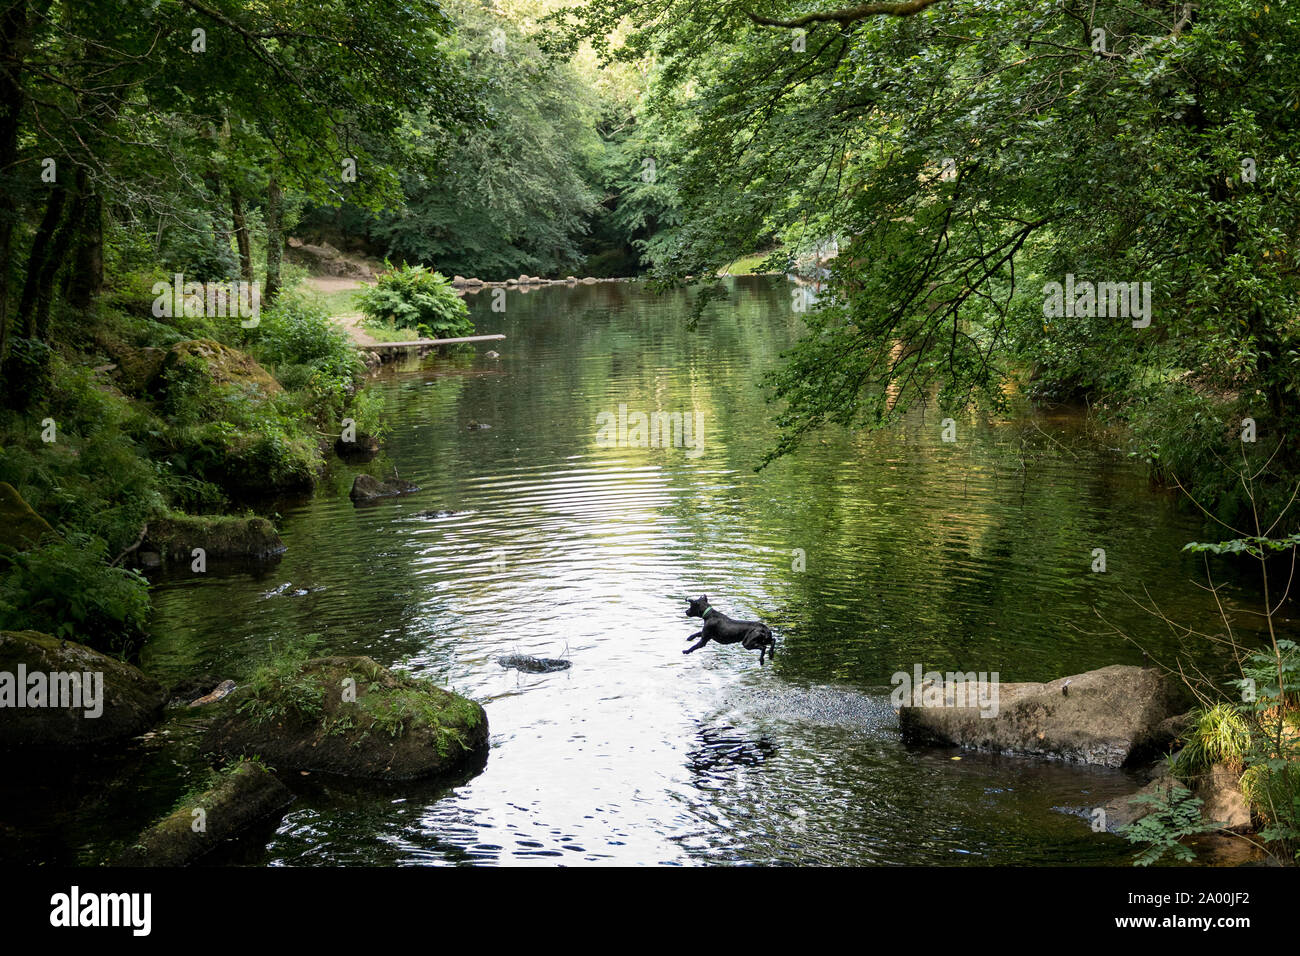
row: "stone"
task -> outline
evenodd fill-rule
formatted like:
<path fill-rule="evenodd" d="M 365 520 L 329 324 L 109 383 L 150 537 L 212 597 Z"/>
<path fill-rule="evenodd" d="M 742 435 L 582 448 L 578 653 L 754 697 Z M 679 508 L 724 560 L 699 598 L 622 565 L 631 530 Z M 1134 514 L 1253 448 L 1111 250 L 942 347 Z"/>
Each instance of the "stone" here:
<path fill-rule="evenodd" d="M 382 481 L 367 474 L 360 474 L 355 477 L 349 496 L 355 502 L 367 501 L 412 493 L 420 490 L 418 486 L 412 483 L 396 477 L 386 481 Z"/>
<path fill-rule="evenodd" d="M 0 631 L 0 741 L 0 751 L 26 750 L 75 750 L 128 739 L 145 731 L 159 718 L 166 698 L 162 688 L 138 669 L 85 646 L 33 631 Z M 33 675 L 42 675 L 46 687 L 41 706 L 35 706 Z M 63 675 L 82 674 L 77 694 Z M 69 694 L 58 699 L 73 706 L 48 706 L 56 700 L 56 687 Z M 18 694 L 28 706 L 16 706 Z"/>
<path fill-rule="evenodd" d="M 218 716 L 203 738 L 206 749 L 224 756 L 255 753 L 279 770 L 321 772 L 383 780 L 422 779 L 464 769 L 486 753 L 488 742 L 488 719 L 481 705 L 423 680 L 388 670 L 370 658 L 337 656 L 307 660 L 268 679 L 247 681 L 223 700 L 210 706 Z"/>
<path fill-rule="evenodd" d="M 1158 729 L 1163 721 L 1180 711 L 1181 698 L 1158 670 L 1124 665 L 1115 665 L 1046 683 L 999 683 L 997 715 L 983 716 L 979 706 L 956 706 L 953 683 L 942 690 L 944 703 L 930 706 L 904 705 L 899 712 L 900 727 L 906 740 L 1014 754 L 1054 757 L 1073 762 L 1117 768 L 1154 752 L 1159 744 Z"/>

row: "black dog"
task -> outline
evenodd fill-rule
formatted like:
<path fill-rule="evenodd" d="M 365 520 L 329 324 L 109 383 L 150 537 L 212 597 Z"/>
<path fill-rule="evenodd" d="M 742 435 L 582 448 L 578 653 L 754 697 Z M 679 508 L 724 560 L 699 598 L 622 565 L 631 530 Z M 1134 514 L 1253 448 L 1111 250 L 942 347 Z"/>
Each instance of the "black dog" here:
<path fill-rule="evenodd" d="M 775 658 L 775 640 L 769 628 L 760 622 L 733 620 L 710 606 L 707 594 L 689 601 L 685 616 L 702 618 L 704 623 L 701 630 L 689 636 L 688 640 L 699 638 L 699 642 L 682 652 L 687 654 L 699 649 L 712 640 L 722 644 L 731 644 L 739 642 L 747 649 L 760 649 L 760 667 L 764 662 L 765 654 Z"/>

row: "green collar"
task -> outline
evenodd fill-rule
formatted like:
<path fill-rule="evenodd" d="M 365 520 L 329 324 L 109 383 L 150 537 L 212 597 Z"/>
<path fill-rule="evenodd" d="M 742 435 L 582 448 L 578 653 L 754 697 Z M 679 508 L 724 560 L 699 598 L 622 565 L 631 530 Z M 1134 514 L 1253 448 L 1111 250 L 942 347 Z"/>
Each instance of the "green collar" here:
<path fill-rule="evenodd" d="M 714 611 L 717 613 L 710 605 L 704 611 L 701 615 L 702 619 L 707 617 L 707 615 L 710 611 Z"/>

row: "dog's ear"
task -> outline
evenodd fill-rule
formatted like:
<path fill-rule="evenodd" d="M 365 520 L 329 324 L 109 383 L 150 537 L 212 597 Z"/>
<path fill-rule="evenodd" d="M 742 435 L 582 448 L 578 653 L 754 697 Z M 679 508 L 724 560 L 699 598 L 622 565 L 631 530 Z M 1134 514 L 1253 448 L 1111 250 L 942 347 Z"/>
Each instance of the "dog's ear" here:
<path fill-rule="evenodd" d="M 706 604 L 708 603 L 708 598 L 707 594 L 701 596 L 701 601 Z"/>

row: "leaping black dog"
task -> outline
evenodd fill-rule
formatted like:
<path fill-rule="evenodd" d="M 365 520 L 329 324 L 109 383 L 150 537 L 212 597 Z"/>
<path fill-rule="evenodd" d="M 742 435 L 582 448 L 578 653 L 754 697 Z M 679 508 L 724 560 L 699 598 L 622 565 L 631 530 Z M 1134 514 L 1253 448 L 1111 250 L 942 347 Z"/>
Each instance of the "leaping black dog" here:
<path fill-rule="evenodd" d="M 697 643 L 682 652 L 688 654 L 702 647 L 711 640 L 723 644 L 741 643 L 747 649 L 760 649 L 760 667 L 764 662 L 764 655 L 775 657 L 775 640 L 769 628 L 760 622 L 733 620 L 710 606 L 707 594 L 696 599 L 687 601 L 686 617 L 700 617 L 704 622 L 701 630 L 689 636 L 687 640 L 700 639 Z"/>

